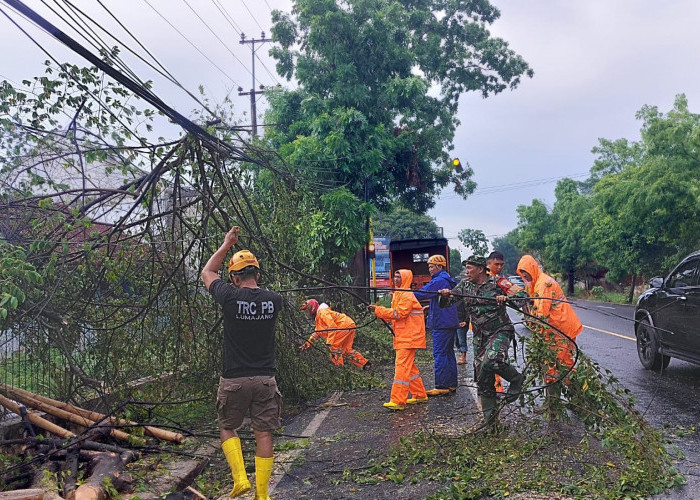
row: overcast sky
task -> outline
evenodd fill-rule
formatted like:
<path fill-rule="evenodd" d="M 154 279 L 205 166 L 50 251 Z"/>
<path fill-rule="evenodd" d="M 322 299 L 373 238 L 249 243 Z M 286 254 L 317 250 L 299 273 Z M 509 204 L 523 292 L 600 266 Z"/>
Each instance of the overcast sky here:
<path fill-rule="evenodd" d="M 489 238 L 507 233 L 517 225 L 516 206 L 530 203 L 536 197 L 551 206 L 556 180 L 565 176 L 581 180 L 586 178 L 594 158 L 590 152 L 600 138 L 638 140 L 640 124 L 634 114 L 646 103 L 668 112 L 677 93 L 687 94 L 691 111 L 700 109 L 700 1 L 694 0 L 492 0 L 503 15 L 490 29 L 527 60 L 535 72 L 534 78 L 525 80 L 518 89 L 485 99 L 477 95 L 466 95 L 461 99 L 459 116 L 462 124 L 456 132 L 454 155 L 473 166 L 478 189 L 466 202 L 446 188 L 431 213 L 454 247 L 461 248 L 455 236 L 463 228 L 483 230 Z M 241 30 L 249 38 L 260 38 L 263 30 L 269 35 L 271 9 L 290 9 L 287 0 L 186 0 L 221 39 L 216 38 L 183 0 L 103 0 L 103 2 L 184 86 L 194 92 L 201 83 L 213 102 L 221 102 L 228 93 L 241 113 L 249 111 L 249 97 L 238 97 L 238 85 L 247 90 L 251 87 L 251 46 L 239 44 Z M 0 14 L 0 77 L 15 81 L 42 74 L 42 63 L 47 57 L 4 17 Z M 124 57 L 142 78 L 155 80 L 154 91 L 186 116 L 197 106 L 184 93 L 123 52 Z M 135 44 L 94 0 L 72 0 L 130 46 Z M 257 50 L 256 73 L 258 84 L 287 83 L 275 74 L 273 63 L 267 56 L 268 43 Z M 84 63 L 34 27 L 26 29 L 58 59 Z M 25 2 L 63 28 L 64 24 L 38 0 Z M 11 12 L 1 0 L 0 5 L 5 12 Z M 192 43 L 212 61 L 207 61 Z M 163 123 L 163 134 L 171 133 Z"/>

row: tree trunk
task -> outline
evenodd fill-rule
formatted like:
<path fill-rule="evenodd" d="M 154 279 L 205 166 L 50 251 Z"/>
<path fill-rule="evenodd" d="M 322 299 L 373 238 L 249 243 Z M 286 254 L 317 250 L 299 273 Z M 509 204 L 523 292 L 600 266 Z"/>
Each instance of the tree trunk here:
<path fill-rule="evenodd" d="M 567 294 L 569 297 L 573 297 L 574 293 L 574 292 L 575 270 L 570 270 L 568 274 Z"/>
<path fill-rule="evenodd" d="M 631 282 L 630 289 L 627 302 L 632 303 L 634 295 L 634 292 L 636 280 L 636 273 L 633 273 Z"/>

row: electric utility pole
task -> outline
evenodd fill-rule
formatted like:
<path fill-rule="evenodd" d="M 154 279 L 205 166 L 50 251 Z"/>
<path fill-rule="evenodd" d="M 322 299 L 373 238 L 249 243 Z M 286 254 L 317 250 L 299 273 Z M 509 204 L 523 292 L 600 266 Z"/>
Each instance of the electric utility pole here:
<path fill-rule="evenodd" d="M 255 61 L 256 43 L 262 44 L 263 43 L 272 41 L 273 40 L 265 37 L 265 32 L 261 32 L 261 39 L 252 39 L 246 40 L 244 33 L 241 33 L 241 37 L 240 44 L 251 44 L 252 64 L 252 86 L 250 92 L 244 92 L 242 87 L 237 88 L 240 96 L 246 95 L 250 95 L 251 109 L 251 114 L 252 136 L 257 137 L 257 126 L 256 103 L 256 95 L 263 94 L 264 86 L 260 84 L 260 90 L 255 90 L 256 81 L 255 78 Z"/>

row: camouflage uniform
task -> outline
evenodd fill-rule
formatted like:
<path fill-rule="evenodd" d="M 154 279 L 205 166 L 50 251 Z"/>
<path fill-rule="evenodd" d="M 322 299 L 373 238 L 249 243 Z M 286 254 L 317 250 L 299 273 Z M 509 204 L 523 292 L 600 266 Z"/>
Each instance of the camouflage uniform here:
<path fill-rule="evenodd" d="M 497 304 L 495 298 L 499 295 L 506 295 L 510 298 L 528 298 L 523 289 L 514 292 L 499 280 L 490 275 L 485 282 L 479 285 L 466 279 L 459 283 L 452 291 L 455 295 L 448 298 L 440 297 L 440 307 L 447 307 L 453 304 L 461 302 L 472 325 L 473 337 L 473 345 L 475 356 L 475 379 L 477 383 L 477 391 L 479 395 L 494 397 L 496 393 L 494 385 L 496 373 L 508 381 L 521 375 L 508 362 L 508 349 L 515 333 L 514 327 L 507 313 L 506 307 Z M 512 286 L 508 280 L 503 280 Z"/>

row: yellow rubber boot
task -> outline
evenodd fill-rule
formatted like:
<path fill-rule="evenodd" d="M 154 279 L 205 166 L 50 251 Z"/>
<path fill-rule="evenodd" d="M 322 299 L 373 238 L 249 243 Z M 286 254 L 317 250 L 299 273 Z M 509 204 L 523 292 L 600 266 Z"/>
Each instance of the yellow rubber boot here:
<path fill-rule="evenodd" d="M 256 480 L 255 478 L 256 486 L 256 491 L 255 500 L 270 500 L 268 493 L 268 487 L 273 465 L 274 457 L 264 458 L 256 456 L 255 458 Z"/>
<path fill-rule="evenodd" d="M 240 438 L 234 437 L 226 440 L 221 445 L 227 461 L 231 469 L 234 485 L 229 496 L 233 498 L 237 497 L 251 489 L 251 484 L 247 477 L 241 447 Z"/>

